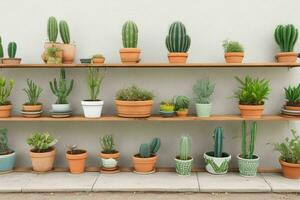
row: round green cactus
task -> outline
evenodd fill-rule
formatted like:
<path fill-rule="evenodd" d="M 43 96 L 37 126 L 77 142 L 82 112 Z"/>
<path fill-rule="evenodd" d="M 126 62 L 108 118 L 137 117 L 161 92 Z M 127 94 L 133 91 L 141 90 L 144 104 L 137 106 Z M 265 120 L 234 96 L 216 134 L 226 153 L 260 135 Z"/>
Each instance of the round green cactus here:
<path fill-rule="evenodd" d="M 186 53 L 189 49 L 191 41 L 190 37 L 186 34 L 186 29 L 183 23 L 179 22 L 175 22 L 170 26 L 168 35 L 166 38 L 166 45 L 169 52 L 182 52 Z"/>
<path fill-rule="evenodd" d="M 138 38 L 138 28 L 136 24 L 132 21 L 129 21 L 125 22 L 122 28 L 122 39 L 124 48 L 137 48 Z"/>
<path fill-rule="evenodd" d="M 15 58 L 16 53 L 17 49 L 17 44 L 14 42 L 10 42 L 8 46 L 8 52 L 9 58 Z"/>

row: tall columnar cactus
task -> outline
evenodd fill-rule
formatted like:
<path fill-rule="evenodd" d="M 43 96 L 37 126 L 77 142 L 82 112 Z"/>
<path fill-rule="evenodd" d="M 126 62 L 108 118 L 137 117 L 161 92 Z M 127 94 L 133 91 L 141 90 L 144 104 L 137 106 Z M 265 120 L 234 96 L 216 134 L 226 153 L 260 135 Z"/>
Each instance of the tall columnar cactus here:
<path fill-rule="evenodd" d="M 14 42 L 10 42 L 8 46 L 8 54 L 9 58 L 15 58 L 16 53 L 17 49 L 17 44 Z"/>
<path fill-rule="evenodd" d="M 190 153 L 191 149 L 191 141 L 189 137 L 187 136 L 183 136 L 181 137 L 180 146 L 179 159 L 182 160 L 188 160 L 189 158 Z"/>
<path fill-rule="evenodd" d="M 214 157 L 222 157 L 223 151 L 223 129 L 219 127 L 215 129 L 214 134 Z"/>
<path fill-rule="evenodd" d="M 278 44 L 281 52 L 293 52 L 295 44 L 298 38 L 298 30 L 294 25 L 290 24 L 286 25 L 278 25 L 276 29 L 274 34 L 276 43 Z"/>
<path fill-rule="evenodd" d="M 4 56 L 3 47 L 2 43 L 2 39 L 0 35 L 0 58 L 3 58 Z"/>
<path fill-rule="evenodd" d="M 10 82 L 8 84 L 7 81 L 5 77 L 0 77 L 0 105 L 5 105 L 9 104 L 8 98 L 10 95 L 14 85 L 14 81 L 12 79 L 8 81 Z"/>
<path fill-rule="evenodd" d="M 55 43 L 57 39 L 58 33 L 58 26 L 57 21 L 55 17 L 51 16 L 50 18 L 49 16 L 47 28 L 48 38 L 50 42 Z"/>
<path fill-rule="evenodd" d="M 59 29 L 62 40 L 63 40 L 64 44 L 70 44 L 70 34 L 68 25 L 66 21 L 62 20 L 63 21 L 60 21 L 59 25 Z"/>
<path fill-rule="evenodd" d="M 129 21 L 125 22 L 122 28 L 122 39 L 124 48 L 137 48 L 138 38 L 138 28 L 136 24 L 132 21 Z"/>
<path fill-rule="evenodd" d="M 139 152 L 139 156 L 142 158 L 148 158 L 157 153 L 160 147 L 161 143 L 159 138 L 154 138 L 151 142 L 150 144 L 141 144 L 140 147 Z"/>
<path fill-rule="evenodd" d="M 159 138 L 154 138 L 150 144 L 150 148 L 151 154 L 156 154 L 158 151 L 160 147 L 161 143 Z"/>
<path fill-rule="evenodd" d="M 252 125 L 250 135 L 250 139 L 249 150 L 247 150 L 247 128 L 246 121 L 243 121 L 242 124 L 242 158 L 248 159 L 252 159 L 254 154 L 255 145 L 257 132 L 257 124 L 256 122 L 252 122 Z"/>
<path fill-rule="evenodd" d="M 6 128 L 4 129 L 0 129 L 0 155 L 4 155 L 10 152 L 10 150 L 8 146 L 8 141 L 7 134 L 8 130 Z"/>
<path fill-rule="evenodd" d="M 67 104 L 67 98 L 71 91 L 72 91 L 74 83 L 74 80 L 71 80 L 70 84 L 67 83 L 65 72 L 65 69 L 62 68 L 60 71 L 60 77 L 58 81 L 57 82 L 56 77 L 53 82 L 49 82 L 52 93 L 56 96 L 57 96 L 57 104 Z"/>
<path fill-rule="evenodd" d="M 190 37 L 186 34 L 186 29 L 183 23 L 179 22 L 174 22 L 170 27 L 168 36 L 166 37 L 166 41 L 165 41 L 167 48 L 169 52 L 187 52 L 189 49 L 191 41 Z"/>

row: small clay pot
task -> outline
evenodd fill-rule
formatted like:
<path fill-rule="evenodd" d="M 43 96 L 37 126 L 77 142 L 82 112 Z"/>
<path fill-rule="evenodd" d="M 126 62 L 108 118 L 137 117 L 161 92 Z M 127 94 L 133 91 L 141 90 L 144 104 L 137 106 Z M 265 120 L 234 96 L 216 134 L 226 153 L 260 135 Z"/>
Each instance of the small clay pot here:
<path fill-rule="evenodd" d="M 40 153 L 36 152 L 30 151 L 30 156 L 31 158 L 33 171 L 40 172 L 47 172 L 53 169 L 54 159 L 55 161 L 56 149 L 54 148 L 50 150 L 52 151 Z"/>
<path fill-rule="evenodd" d="M 297 59 L 298 55 L 298 53 L 294 52 L 280 52 L 282 53 L 278 53 L 276 54 L 277 62 L 282 63 L 295 63 Z"/>
<path fill-rule="evenodd" d="M 168 57 L 169 63 L 178 64 L 182 63 L 186 63 L 188 55 L 188 53 L 180 52 L 176 53 L 168 53 Z"/>
<path fill-rule="evenodd" d="M 69 167 L 71 173 L 76 174 L 83 173 L 85 168 L 85 162 L 87 158 L 88 155 L 86 150 L 75 150 L 79 152 L 71 155 L 69 151 L 66 153 L 66 157 L 68 161 Z"/>
<path fill-rule="evenodd" d="M 228 52 L 224 54 L 225 59 L 226 63 L 242 63 L 244 57 L 244 53 L 242 52 Z"/>
<path fill-rule="evenodd" d="M 21 63 L 21 58 L 3 58 L 2 61 L 3 64 L 13 65 L 17 65 Z"/>
<path fill-rule="evenodd" d="M 152 157 L 146 158 L 141 158 L 137 156 L 139 155 L 136 155 L 132 157 L 135 172 L 142 173 L 150 173 L 154 171 L 155 169 L 155 167 L 158 157 L 157 155 L 153 155 Z"/>
<path fill-rule="evenodd" d="M 264 108 L 264 105 L 239 105 L 239 107 L 241 114 L 243 118 L 257 119 L 261 118 Z"/>
<path fill-rule="evenodd" d="M 287 110 L 297 111 L 300 111 L 300 106 L 287 106 L 287 105 L 283 107 Z"/>
<path fill-rule="evenodd" d="M 153 102 L 153 100 L 141 101 L 127 101 L 115 100 L 116 107 L 118 115 L 118 116 L 123 117 L 134 117 L 132 118 L 138 117 L 136 118 L 143 117 L 148 117 L 152 114 L 151 113 Z"/>
<path fill-rule="evenodd" d="M 176 111 L 177 116 L 180 117 L 186 117 L 188 114 L 188 110 L 187 109 L 185 110 L 180 110 Z"/>
<path fill-rule="evenodd" d="M 37 112 L 42 110 L 42 104 L 34 105 L 29 105 L 23 104 L 22 109 L 23 111 L 28 112 Z"/>
<path fill-rule="evenodd" d="M 0 108 L 0 118 L 7 118 L 11 116 L 12 106 L 13 105 L 1 105 Z"/>
<path fill-rule="evenodd" d="M 118 52 L 120 52 L 121 62 L 124 64 L 137 64 L 140 60 L 140 56 L 141 50 L 138 48 L 123 48 Z"/>
<path fill-rule="evenodd" d="M 105 62 L 105 58 L 104 57 L 102 58 L 92 58 L 92 63 L 95 64 L 103 64 Z"/>
<path fill-rule="evenodd" d="M 281 165 L 284 177 L 291 179 L 299 179 L 300 177 L 300 164 L 287 163 L 287 162 L 280 160 L 279 161 Z"/>

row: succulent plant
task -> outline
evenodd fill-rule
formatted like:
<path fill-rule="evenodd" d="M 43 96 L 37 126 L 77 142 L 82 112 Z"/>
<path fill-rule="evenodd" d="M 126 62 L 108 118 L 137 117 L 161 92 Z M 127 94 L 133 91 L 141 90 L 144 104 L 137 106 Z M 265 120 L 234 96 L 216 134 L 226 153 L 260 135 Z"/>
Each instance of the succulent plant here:
<path fill-rule="evenodd" d="M 190 99 L 188 97 L 184 96 L 177 96 L 175 99 L 175 111 L 183 111 L 188 109 L 190 104 Z"/>
<path fill-rule="evenodd" d="M 106 135 L 102 137 L 100 137 L 100 144 L 102 148 L 102 152 L 107 154 L 111 154 L 115 152 L 116 152 L 115 146 L 114 139 L 112 135 Z"/>
<path fill-rule="evenodd" d="M 116 97 L 117 100 L 128 101 L 142 101 L 151 100 L 154 98 L 154 94 L 151 92 L 138 87 L 134 85 L 130 87 L 122 89 L 117 92 Z"/>
<path fill-rule="evenodd" d="M 8 54 L 9 58 L 15 58 L 16 53 L 17 49 L 17 44 L 14 42 L 10 42 L 8 46 Z"/>
<path fill-rule="evenodd" d="M 290 85 L 286 88 L 284 88 L 285 93 L 285 97 L 287 101 L 287 106 L 300 106 L 300 83 L 296 86 L 290 86 Z"/>
<path fill-rule="evenodd" d="M 139 150 L 139 157 L 144 158 L 148 158 L 157 153 L 160 147 L 161 143 L 161 142 L 159 138 L 154 138 L 151 142 L 150 144 L 141 144 Z"/>
<path fill-rule="evenodd" d="M 175 107 L 174 103 L 172 102 L 174 101 L 169 101 L 170 100 L 166 101 L 162 101 L 160 104 L 160 111 L 169 112 L 170 112 L 174 111 Z"/>
<path fill-rule="evenodd" d="M 55 17 L 51 16 L 50 18 L 49 16 L 47 28 L 48 38 L 51 43 L 56 43 L 58 34 L 58 26 L 57 21 Z"/>
<path fill-rule="evenodd" d="M 211 81 L 207 78 L 199 80 L 198 80 L 196 84 L 193 87 L 193 91 L 196 97 L 196 102 L 200 104 L 208 104 L 210 103 L 210 99 L 215 89 L 215 84 L 210 82 Z"/>
<path fill-rule="evenodd" d="M 122 28 L 122 39 L 124 48 L 137 48 L 138 38 L 138 28 L 136 24 L 132 21 L 129 21 L 125 22 Z"/>
<path fill-rule="evenodd" d="M 214 157 L 222 157 L 223 151 L 223 129 L 219 127 L 215 129 L 213 139 L 214 137 Z"/>
<path fill-rule="evenodd" d="M 96 54 L 91 57 L 93 58 L 103 58 L 105 57 L 101 54 Z"/>
<path fill-rule="evenodd" d="M 28 105 L 36 105 L 41 104 L 38 101 L 39 98 L 42 92 L 42 88 L 38 86 L 31 80 L 27 79 L 27 88 L 24 88 L 23 90 L 26 94 L 28 98 L 28 101 L 25 103 Z"/>
<path fill-rule="evenodd" d="M 247 126 L 246 121 L 243 121 L 242 124 L 242 152 L 241 157 L 245 159 L 253 159 L 254 157 L 254 152 L 256 139 L 257 131 L 257 123 L 254 121 L 253 120 L 252 125 L 250 133 L 250 143 L 248 149 L 247 148 Z"/>
<path fill-rule="evenodd" d="M 47 63 L 48 64 L 61 64 L 62 62 L 62 57 L 58 54 L 63 50 L 59 48 L 52 46 L 54 47 L 50 47 L 46 49 L 46 51 L 44 59 Z"/>
<path fill-rule="evenodd" d="M 64 43 L 65 44 L 70 44 L 70 33 L 68 25 L 66 21 L 62 20 L 59 23 L 59 29 L 62 40 Z"/>
<path fill-rule="evenodd" d="M 180 144 L 179 159 L 182 160 L 188 160 L 190 156 L 191 146 L 191 141 L 190 137 L 186 136 L 182 136 L 181 139 Z"/>
<path fill-rule="evenodd" d="M 167 48 L 169 52 L 187 52 L 189 49 L 191 41 L 190 37 L 186 34 L 186 29 L 183 23 L 179 22 L 175 22 L 173 23 L 172 23 L 169 29 L 169 32 L 166 38 L 166 41 L 165 41 Z"/>
<path fill-rule="evenodd" d="M 1 35 L 0 38 L 0 59 L 4 57 L 4 53 L 3 48 Z"/>
<path fill-rule="evenodd" d="M 6 155 L 11 153 L 12 151 L 8 146 L 8 140 L 7 133 L 8 131 L 5 127 L 4 129 L 0 129 L 0 155 Z"/>
<path fill-rule="evenodd" d="M 278 25 L 275 30 L 274 34 L 275 40 L 279 47 L 281 52 L 293 52 L 294 48 L 295 45 L 298 38 L 298 30 L 293 24 L 289 24 L 287 25 Z"/>
<path fill-rule="evenodd" d="M 11 103 L 8 100 L 8 98 L 10 95 L 14 85 L 14 81 L 12 80 L 13 79 L 9 80 L 9 84 L 7 84 L 7 81 L 5 77 L 0 77 L 0 105 L 7 105 Z"/>
<path fill-rule="evenodd" d="M 244 48 L 243 47 L 239 42 L 235 41 L 233 41 L 225 40 L 224 42 L 223 40 L 223 45 L 224 51 L 225 53 L 238 52 L 244 52 Z"/>
<path fill-rule="evenodd" d="M 52 149 L 53 146 L 57 143 L 57 139 L 56 139 L 48 134 L 49 133 L 35 132 L 27 139 L 27 144 L 31 146 L 33 152 L 37 152 L 41 153 L 42 152 L 46 152 Z"/>

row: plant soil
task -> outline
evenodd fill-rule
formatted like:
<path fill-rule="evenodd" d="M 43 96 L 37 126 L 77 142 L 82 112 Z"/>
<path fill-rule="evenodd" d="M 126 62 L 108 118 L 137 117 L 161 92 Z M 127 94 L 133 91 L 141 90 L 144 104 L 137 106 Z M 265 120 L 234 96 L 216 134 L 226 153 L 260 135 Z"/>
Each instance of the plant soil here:
<path fill-rule="evenodd" d="M 74 155 L 76 155 L 86 153 L 86 150 L 77 149 L 72 151 L 67 151 L 67 154 Z"/>

